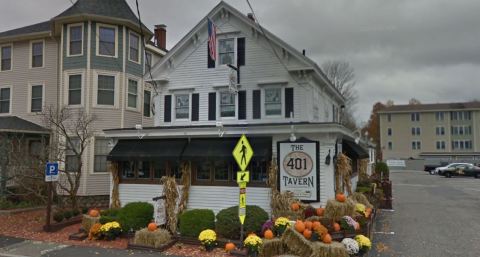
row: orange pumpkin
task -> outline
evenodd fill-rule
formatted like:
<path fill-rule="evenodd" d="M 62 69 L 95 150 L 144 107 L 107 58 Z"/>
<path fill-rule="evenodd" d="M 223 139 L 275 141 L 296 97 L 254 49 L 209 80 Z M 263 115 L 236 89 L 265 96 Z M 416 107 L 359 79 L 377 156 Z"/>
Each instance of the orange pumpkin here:
<path fill-rule="evenodd" d="M 336 200 L 339 202 L 345 202 L 346 200 L 346 196 L 342 193 L 340 193 L 336 195 Z"/>
<path fill-rule="evenodd" d="M 311 221 L 305 221 L 304 224 L 305 224 L 305 228 L 309 230 L 312 230 L 313 224 Z"/>
<path fill-rule="evenodd" d="M 316 211 L 316 215 L 319 216 L 323 216 L 324 210 L 324 208 L 320 207 L 321 208 L 317 208 Z"/>
<path fill-rule="evenodd" d="M 301 220 L 297 220 L 295 224 L 295 230 L 300 233 L 303 233 L 305 229 L 305 225 Z"/>
<path fill-rule="evenodd" d="M 340 224 L 336 222 L 333 224 L 333 228 L 335 232 L 337 232 L 341 230 Z"/>
<path fill-rule="evenodd" d="M 234 243 L 230 242 L 229 242 L 225 244 L 225 248 L 226 252 L 229 252 L 235 249 L 236 247 Z"/>
<path fill-rule="evenodd" d="M 153 222 L 149 223 L 147 227 L 149 231 L 156 231 L 157 229 L 157 224 Z"/>
<path fill-rule="evenodd" d="M 274 234 L 273 234 L 272 230 L 269 229 L 264 232 L 264 237 L 267 239 L 272 239 L 274 238 Z"/>
<path fill-rule="evenodd" d="M 300 207 L 300 205 L 296 202 L 295 202 L 291 204 L 291 207 L 292 211 L 298 211 Z"/>
<path fill-rule="evenodd" d="M 94 217 L 98 217 L 99 215 L 99 211 L 95 209 L 91 209 L 89 212 L 89 216 Z"/>
<path fill-rule="evenodd" d="M 323 240 L 322 238 L 323 243 L 329 244 L 332 243 L 332 238 L 330 234 L 326 234 L 325 236 L 324 234 Z"/>
<path fill-rule="evenodd" d="M 308 229 L 305 229 L 303 232 L 303 234 L 306 239 L 310 239 L 312 235 L 312 231 Z"/>
<path fill-rule="evenodd" d="M 318 221 L 314 221 L 312 226 L 313 230 L 317 230 L 321 225 L 322 224 Z"/>

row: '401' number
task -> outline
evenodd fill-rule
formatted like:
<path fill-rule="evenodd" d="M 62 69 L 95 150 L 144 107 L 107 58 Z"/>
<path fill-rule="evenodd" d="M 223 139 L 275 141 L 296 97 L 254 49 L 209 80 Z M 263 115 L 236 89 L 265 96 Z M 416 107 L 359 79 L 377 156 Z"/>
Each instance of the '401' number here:
<path fill-rule="evenodd" d="M 290 158 L 287 163 L 287 165 L 290 169 L 303 170 L 301 169 L 306 170 L 307 168 L 307 162 L 306 158 Z"/>

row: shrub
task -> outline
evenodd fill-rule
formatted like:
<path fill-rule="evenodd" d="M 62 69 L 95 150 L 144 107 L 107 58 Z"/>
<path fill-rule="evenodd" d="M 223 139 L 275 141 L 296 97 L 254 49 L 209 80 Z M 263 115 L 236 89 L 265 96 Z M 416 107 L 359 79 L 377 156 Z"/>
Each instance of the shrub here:
<path fill-rule="evenodd" d="M 118 216 L 118 215 L 121 210 L 120 208 L 113 208 L 111 209 L 107 209 L 103 210 L 100 212 L 101 216 L 114 216 L 114 217 Z"/>
<path fill-rule="evenodd" d="M 180 232 L 182 236 L 198 237 L 201 231 L 208 229 L 215 229 L 215 215 L 212 210 L 204 209 L 195 209 L 186 211 L 181 215 L 179 220 L 180 224 Z"/>
<path fill-rule="evenodd" d="M 76 209 L 74 209 L 73 211 L 72 209 L 72 214 L 74 217 L 79 215 L 80 214 L 80 210 Z"/>
<path fill-rule="evenodd" d="M 238 215 L 238 206 L 234 206 L 229 208 L 221 210 L 217 215 L 216 230 L 219 235 L 226 238 L 231 239 L 239 239 L 240 235 L 240 223 Z M 246 218 L 244 224 L 244 231 L 247 236 L 250 232 L 254 232 L 259 235 L 261 232 L 262 226 L 268 219 L 268 213 L 260 207 L 252 205 L 248 205 L 246 209 Z"/>
<path fill-rule="evenodd" d="M 64 214 L 65 219 L 69 220 L 67 219 L 69 219 L 73 216 L 73 212 L 70 210 L 66 210 L 68 211 L 64 211 L 63 216 Z"/>
<path fill-rule="evenodd" d="M 54 221 L 59 222 L 61 222 L 64 218 L 64 214 L 62 212 L 58 212 L 54 214 L 53 217 Z"/>
<path fill-rule="evenodd" d="M 81 211 L 83 215 L 84 214 L 88 214 L 87 213 L 89 209 L 88 207 L 82 207 Z"/>
<path fill-rule="evenodd" d="M 117 216 L 100 216 L 100 217 L 99 221 L 102 225 L 107 223 L 117 221 L 118 223 L 119 219 Z"/>
<path fill-rule="evenodd" d="M 389 168 L 387 164 L 383 162 L 377 162 L 375 166 L 375 172 L 377 175 L 381 175 L 383 179 L 388 179 L 389 177 Z"/>
<path fill-rule="evenodd" d="M 126 205 L 122 208 L 118 214 L 118 219 L 124 231 L 138 230 L 147 226 L 147 225 L 153 218 L 153 214 L 154 210 L 153 205 L 145 202 L 133 202 Z"/>

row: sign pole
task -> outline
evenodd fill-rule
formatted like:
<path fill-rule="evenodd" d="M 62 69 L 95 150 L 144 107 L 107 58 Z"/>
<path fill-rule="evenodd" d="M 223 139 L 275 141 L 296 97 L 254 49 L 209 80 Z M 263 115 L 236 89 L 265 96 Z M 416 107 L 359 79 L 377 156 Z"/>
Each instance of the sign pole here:
<path fill-rule="evenodd" d="M 48 231 L 50 230 L 51 220 L 52 199 L 52 183 L 54 182 L 47 182 L 48 197 L 47 204 L 46 224 L 46 230 Z"/>
<path fill-rule="evenodd" d="M 46 164 L 45 173 L 45 180 L 47 184 L 47 191 L 48 196 L 47 203 L 46 224 L 45 223 L 44 230 L 46 231 L 50 231 L 51 221 L 51 215 L 53 192 L 53 181 L 58 181 L 59 173 L 59 164 L 57 163 L 53 163 L 49 162 Z"/>

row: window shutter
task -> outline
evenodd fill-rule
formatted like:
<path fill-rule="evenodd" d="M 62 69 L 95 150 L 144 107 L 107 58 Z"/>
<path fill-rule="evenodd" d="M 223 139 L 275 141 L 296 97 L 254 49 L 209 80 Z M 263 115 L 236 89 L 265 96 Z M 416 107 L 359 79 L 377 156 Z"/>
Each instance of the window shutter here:
<path fill-rule="evenodd" d="M 245 64 L 245 38 L 238 38 L 237 41 L 237 65 L 240 66 L 244 66 Z"/>
<path fill-rule="evenodd" d="M 214 91 L 213 93 L 209 93 L 208 100 L 208 120 L 216 120 L 216 94 Z"/>
<path fill-rule="evenodd" d="M 285 117 L 288 118 L 294 118 L 290 116 L 292 116 L 294 112 L 294 88 L 285 88 Z"/>
<path fill-rule="evenodd" d="M 193 94 L 192 95 L 192 121 L 199 121 L 199 94 L 197 93 Z"/>
<path fill-rule="evenodd" d="M 261 91 L 259 90 L 254 90 L 253 93 L 253 119 L 260 119 L 261 117 Z"/>
<path fill-rule="evenodd" d="M 246 118 L 246 91 L 239 91 L 238 94 L 238 119 L 241 120 L 245 120 Z"/>
<path fill-rule="evenodd" d="M 208 61 L 207 59 L 208 67 L 209 68 L 215 68 L 215 60 L 211 59 L 210 55 L 210 51 L 207 43 L 207 55 Z"/>
<path fill-rule="evenodd" d="M 172 96 L 170 95 L 165 95 L 164 108 L 164 122 L 171 122 L 171 116 Z"/>

